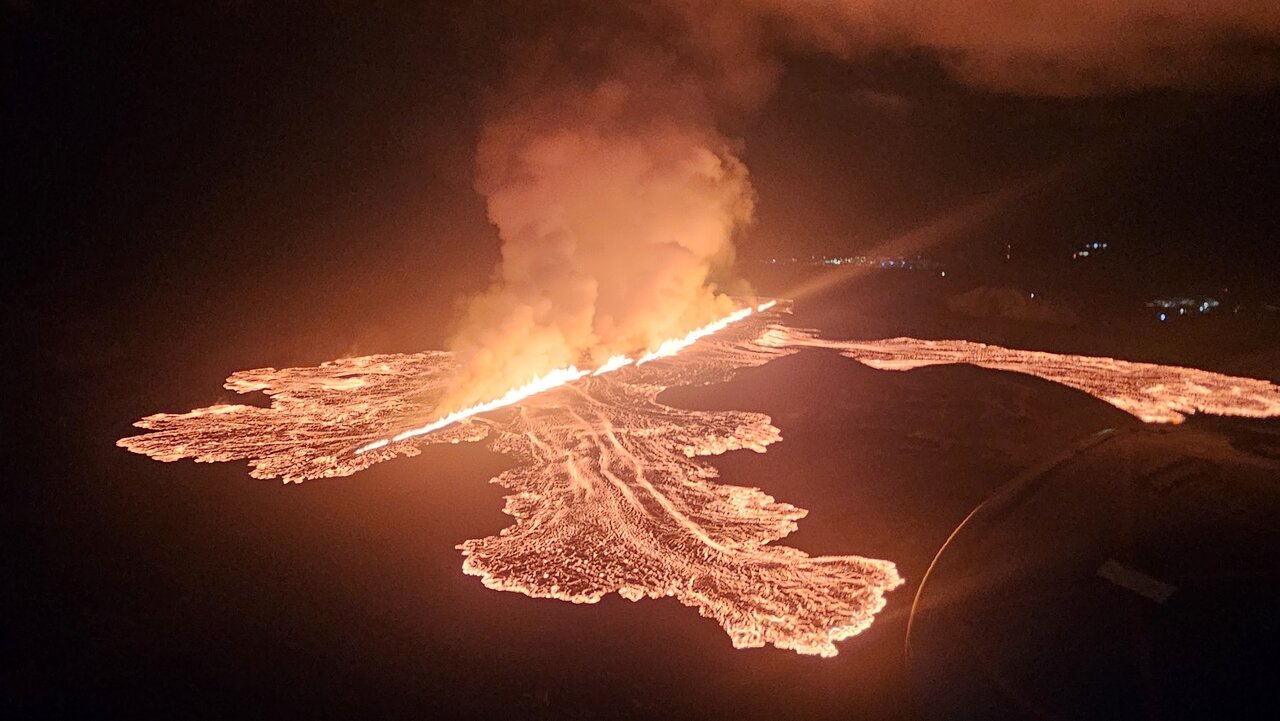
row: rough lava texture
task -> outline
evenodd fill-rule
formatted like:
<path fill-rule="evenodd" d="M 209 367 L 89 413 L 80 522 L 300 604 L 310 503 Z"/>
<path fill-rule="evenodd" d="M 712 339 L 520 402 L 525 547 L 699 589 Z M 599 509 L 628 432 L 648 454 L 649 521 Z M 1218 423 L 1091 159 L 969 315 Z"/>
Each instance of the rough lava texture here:
<path fill-rule="evenodd" d="M 428 434 L 358 454 L 355 450 L 428 419 L 458 366 L 452 355 L 436 352 L 343 359 L 312 368 L 264 369 L 234 373 L 225 386 L 240 393 L 260 391 L 271 397 L 271 406 L 219 405 L 180 414 L 156 414 L 136 423 L 152 432 L 122 439 L 118 445 L 166 462 L 190 457 L 200 462 L 248 459 L 254 477 L 291 481 L 349 475 L 396 456 L 413 456 L 426 444 L 484 441 L 518 462 L 493 480 L 510 490 L 505 510 L 515 522 L 494 536 L 462 542 L 463 568 L 490 588 L 590 604 L 613 592 L 631 600 L 671 596 L 721 624 L 736 648 L 773 645 L 806 654 L 836 655 L 836 642 L 865 630 L 885 604 L 885 593 L 903 584 L 892 562 L 852 556 L 810 556 L 798 550 L 771 544 L 793 532 L 807 511 L 775 500 L 760 489 L 725 484 L 704 457 L 738 449 L 764 450 L 781 436 L 765 414 L 731 411 L 690 411 L 669 407 L 655 400 L 666 387 L 722 382 L 739 369 L 761 365 L 805 347 L 828 347 L 877 369 L 901 370 L 949 362 L 1031 374 L 1079 389 L 1150 422 L 1178 422 L 1191 411 L 1250 416 L 1280 415 L 1280 386 L 1198 370 L 1109 359 L 1015 350 L 962 341 L 885 340 L 837 342 L 779 324 L 781 310 L 756 315 L 703 339 L 676 356 L 583 379 Z"/>
<path fill-rule="evenodd" d="M 1262 418 L 1280 416 L 1280 387 L 1266 380 L 1237 377 L 1204 370 L 1115 359 L 1013 349 L 963 340 L 925 340 L 898 338 L 870 341 L 833 341 L 820 339 L 812 332 L 774 325 L 761 336 L 760 343 L 775 347 L 809 346 L 837 349 L 843 355 L 876 369 L 903 371 L 931 365 L 962 364 L 1031 375 L 1080 390 L 1148 423 L 1180 423 L 1191 413 Z"/>
<path fill-rule="evenodd" d="M 428 353 L 345 359 L 314 368 L 264 369 L 233 374 L 226 387 L 239 392 L 261 391 L 271 396 L 271 408 L 225 404 L 184 413 L 151 415 L 136 424 L 153 432 L 120 440 L 121 446 L 166 462 L 188 457 L 205 462 L 248 459 L 255 477 L 291 481 L 348 475 L 399 455 L 417 455 L 420 445 L 488 439 L 492 448 L 518 459 L 517 465 L 493 480 L 511 491 L 505 509 L 515 522 L 495 536 L 462 542 L 463 568 L 490 588 L 590 604 L 613 592 L 631 600 L 671 596 L 721 624 L 736 648 L 774 646 L 807 654 L 835 655 L 835 642 L 863 631 L 885 604 L 884 593 L 903 584 L 892 562 L 852 556 L 812 557 L 796 549 L 770 544 L 794 531 L 806 511 L 776 500 L 759 489 L 723 484 L 705 456 L 746 448 L 760 452 L 781 437 L 766 415 L 745 412 L 680 410 L 655 401 L 666 387 L 724 381 L 737 369 L 763 364 L 795 350 L 755 344 L 765 321 L 754 318 L 703 340 L 678 355 L 580 381 L 445 429 L 358 455 L 355 449 L 427 418 L 456 366 L 450 354 Z"/>

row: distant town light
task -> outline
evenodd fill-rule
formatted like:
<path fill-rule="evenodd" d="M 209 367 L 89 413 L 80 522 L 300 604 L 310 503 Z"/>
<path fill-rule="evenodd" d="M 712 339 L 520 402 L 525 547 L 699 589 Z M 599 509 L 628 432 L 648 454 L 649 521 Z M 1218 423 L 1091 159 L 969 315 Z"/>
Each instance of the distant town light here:
<path fill-rule="evenodd" d="M 1079 246 L 1072 254 L 1072 259 L 1078 259 L 1100 254 L 1102 250 L 1108 249 L 1108 243 L 1103 241 L 1093 241 Z"/>
<path fill-rule="evenodd" d="M 937 261 L 926 258 L 922 253 L 916 253 L 913 258 L 903 257 L 869 257 L 864 255 L 832 256 L 814 254 L 804 259 L 772 257 L 763 262 L 771 264 L 780 264 L 787 263 L 823 266 L 833 266 L 856 265 L 875 268 L 912 271 L 919 270 L 932 272 L 941 270 L 941 264 Z"/>
<path fill-rule="evenodd" d="M 1165 313 L 1160 313 L 1159 316 L 1159 320 L 1162 321 L 1166 321 L 1167 317 Z"/>

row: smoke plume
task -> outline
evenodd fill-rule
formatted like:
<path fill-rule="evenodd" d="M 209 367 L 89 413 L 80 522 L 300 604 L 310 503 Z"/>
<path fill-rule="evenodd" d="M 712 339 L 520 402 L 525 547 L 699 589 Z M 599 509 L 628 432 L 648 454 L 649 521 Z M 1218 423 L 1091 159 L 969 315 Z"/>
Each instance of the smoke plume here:
<path fill-rule="evenodd" d="M 780 74 L 779 51 L 811 50 L 854 61 L 884 52 L 926 53 L 958 82 L 995 92 L 1069 96 L 1165 87 L 1255 87 L 1280 78 L 1276 49 L 1280 33 L 1280 4 L 1267 0 L 1226 3 L 1167 0 L 938 0 L 928 3 L 875 0 L 676 0 L 624 5 L 571 1 L 524 4 L 506 85 L 496 91 L 477 154 L 477 184 L 502 241 L 502 260 L 489 290 L 474 299 L 452 344 L 466 371 L 442 411 L 487 400 L 554 368 L 575 364 L 587 368 L 615 354 L 640 352 L 731 310 L 733 238 L 751 220 L 755 199 L 739 143 L 725 128 L 738 128 L 767 98 Z"/>
<path fill-rule="evenodd" d="M 488 214 L 502 238 L 502 260 L 491 289 L 471 302 L 463 327 L 452 341 L 466 371 L 447 405 L 462 406 L 497 395 L 551 369 L 574 364 L 587 369 L 616 354 L 640 352 L 734 310 L 726 285 L 734 257 L 732 238 L 752 217 L 754 194 L 736 145 L 719 130 L 726 115 L 762 97 L 772 78 L 765 66 L 743 63 L 727 69 L 714 64 L 721 56 L 693 45 L 695 34 L 671 12 L 627 13 L 582 7 L 544 22 L 543 35 L 517 52 L 515 76 L 495 101 L 477 153 L 477 187 L 487 200 Z"/>

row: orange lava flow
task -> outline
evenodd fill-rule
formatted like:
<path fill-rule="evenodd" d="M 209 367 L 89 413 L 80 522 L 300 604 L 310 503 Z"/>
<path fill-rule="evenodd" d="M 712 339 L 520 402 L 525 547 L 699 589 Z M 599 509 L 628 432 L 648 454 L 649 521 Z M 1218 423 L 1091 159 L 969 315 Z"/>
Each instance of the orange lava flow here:
<path fill-rule="evenodd" d="M 732 411 L 689 411 L 663 405 L 655 399 L 666 387 L 724 381 L 740 368 L 758 366 L 796 351 L 756 344 L 772 303 L 724 318 L 713 328 L 698 329 L 690 342 L 659 347 L 664 362 L 610 360 L 599 375 L 573 373 L 574 379 L 486 414 L 357 454 L 352 451 L 392 437 L 405 419 L 432 407 L 458 369 L 449 353 L 427 353 L 344 359 L 313 368 L 261 369 L 233 374 L 226 387 L 241 392 L 261 391 L 271 396 L 272 406 L 222 405 L 181 414 L 156 414 L 136 423 L 152 432 L 120 440 L 121 446 L 166 462 L 189 457 L 201 462 L 248 459 L 254 476 L 292 481 L 349 474 L 431 444 L 481 441 L 518 461 L 494 480 L 510 491 L 504 510 L 514 521 L 497 535 L 462 542 L 463 572 L 479 577 L 486 587 L 578 603 L 593 603 L 613 592 L 633 601 L 670 596 L 720 624 L 735 647 L 775 646 L 805 654 L 836 655 L 836 643 L 867 628 L 885 604 L 885 594 L 903 583 L 892 562 L 853 556 L 816 556 L 772 543 L 793 532 L 807 511 L 776 500 L 760 489 L 725 484 L 704 457 L 742 448 L 762 452 L 781 435 L 764 414 Z"/>
<path fill-rule="evenodd" d="M 1107 358 L 1013 349 L 963 340 L 924 340 L 901 338 L 870 341 L 835 341 L 820 339 L 809 331 L 773 326 L 758 342 L 776 347 L 819 347 L 839 350 L 841 354 L 876 369 L 903 371 L 930 365 L 963 364 L 1031 375 L 1080 390 L 1148 423 L 1180 423 L 1191 413 L 1262 418 L 1280 416 L 1280 386 L 1265 380 L 1232 376 L 1198 369 Z"/>
<path fill-rule="evenodd" d="M 383 438 L 356 449 L 356 455 L 386 447 L 391 443 L 403 441 L 436 431 L 471 417 L 511 405 L 532 396 L 564 385 L 588 375 L 598 376 L 631 364 L 640 365 L 659 358 L 672 356 L 701 339 L 719 331 L 755 313 L 763 312 L 775 306 L 777 301 L 771 300 L 754 307 L 746 307 L 692 331 L 683 337 L 666 340 L 656 349 L 636 359 L 631 359 L 624 355 L 613 356 L 604 364 L 592 371 L 582 371 L 572 365 L 564 368 L 556 369 L 535 378 L 526 384 L 510 390 L 499 398 L 478 404 L 456 411 L 428 424 L 403 431 L 389 438 Z"/>
<path fill-rule="evenodd" d="M 765 414 L 737 411 L 692 411 L 667 406 L 656 400 L 665 388 L 725 381 L 738 370 L 763 365 L 807 347 L 831 348 L 874 368 L 899 371 L 931 364 L 962 363 L 1035 375 L 1084 391 L 1150 422 L 1179 422 L 1190 411 L 1252 416 L 1280 416 L 1280 386 L 1198 370 L 1118 360 L 1016 350 L 960 341 L 929 341 L 901 338 L 873 341 L 829 341 L 779 323 L 783 312 L 769 304 L 745 310 L 637 358 L 613 357 L 597 369 L 547 376 L 544 385 L 521 388 L 462 418 L 405 431 L 407 420 L 430 413 L 460 371 L 449 353 L 388 354 L 337 360 L 311 368 L 259 369 L 233 373 L 225 387 L 239 393 L 261 392 L 271 397 L 270 407 L 224 403 L 183 413 L 150 415 L 134 424 L 148 432 L 118 440 L 118 445 L 160 461 L 248 461 L 253 477 L 291 481 L 351 475 L 379 462 L 420 453 L 422 446 L 477 441 L 514 459 L 513 467 L 492 479 L 509 491 L 504 509 L 512 524 L 491 536 L 461 542 L 462 568 L 489 588 L 579 603 L 593 603 L 614 592 L 628 599 L 671 597 L 720 624 L 735 648 L 770 645 L 804 654 L 836 655 L 836 643 L 866 629 L 885 604 L 885 595 L 903 583 L 893 562 L 851 555 L 815 556 L 775 543 L 793 532 L 806 512 L 755 488 L 728 484 L 705 458 L 741 448 L 763 452 L 782 435 Z"/>

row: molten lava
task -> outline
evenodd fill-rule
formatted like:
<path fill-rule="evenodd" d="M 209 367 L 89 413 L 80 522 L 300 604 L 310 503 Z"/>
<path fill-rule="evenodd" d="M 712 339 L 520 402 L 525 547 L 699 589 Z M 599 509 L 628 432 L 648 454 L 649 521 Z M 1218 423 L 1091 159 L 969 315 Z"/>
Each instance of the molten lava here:
<path fill-rule="evenodd" d="M 534 395 L 559 387 L 588 375 L 598 376 L 634 363 L 640 365 L 655 359 L 672 356 L 701 339 L 745 318 L 753 313 L 763 312 L 775 306 L 777 302 L 771 300 L 754 307 L 744 308 L 697 329 L 680 338 L 666 340 L 655 350 L 633 360 L 624 355 L 615 355 L 594 371 L 581 371 L 574 366 L 554 370 L 506 393 L 499 398 L 456 411 L 426 425 L 403 431 L 390 438 L 379 439 L 357 449 L 354 453 L 361 454 L 385 447 L 391 443 L 403 441 L 430 433 L 476 415 L 511 405 Z"/>
<path fill-rule="evenodd" d="M 463 572 L 479 576 L 486 587 L 578 603 L 593 603 L 613 592 L 631 600 L 669 596 L 719 622 L 736 648 L 770 645 L 807 654 L 836 655 L 836 642 L 865 630 L 885 604 L 885 594 L 903 583 L 892 562 L 850 555 L 817 557 L 773 543 L 793 532 L 807 511 L 776 500 L 758 488 L 729 485 L 704 458 L 740 448 L 762 452 L 782 437 L 767 415 L 747 412 L 682 410 L 656 401 L 666 387 L 724 381 L 740 369 L 759 366 L 808 347 L 830 347 L 873 367 L 898 370 L 938 363 L 966 363 L 1036 375 L 1083 390 L 1149 421 L 1176 421 L 1192 411 L 1255 416 L 1280 416 L 1280 386 L 1198 370 L 1110 359 L 1021 351 L 959 341 L 884 340 L 836 342 L 782 324 L 771 303 L 733 314 L 636 359 L 615 356 L 594 371 L 565 369 L 465 412 L 405 432 L 406 419 L 429 413 L 460 371 L 452 354 L 435 352 L 341 359 L 312 368 L 262 369 L 233 373 L 225 387 L 241 393 L 262 392 L 272 397 L 270 407 L 222 404 L 179 414 L 154 414 L 135 423 L 151 432 L 119 440 L 121 446 L 166 462 L 189 457 L 201 462 L 248 459 L 254 477 L 291 481 L 348 475 L 394 457 L 417 455 L 423 445 L 483 441 L 517 462 L 494 480 L 511 491 L 504 510 L 514 521 L 498 534 L 462 542 Z"/>
<path fill-rule="evenodd" d="M 1189 413 L 1265 418 L 1280 415 L 1280 387 L 1265 380 L 1236 377 L 1198 369 L 1137 362 L 1111 358 L 1073 355 L 1014 349 L 962 340 L 924 340 L 901 338 L 872 341 L 833 341 L 816 338 L 811 332 L 775 327 L 760 342 L 788 347 L 805 346 L 837 349 L 845 356 L 877 369 L 903 371 L 930 365 L 963 364 L 1031 375 L 1080 390 L 1148 423 L 1181 423 Z"/>

